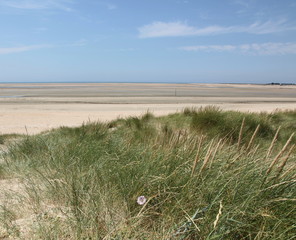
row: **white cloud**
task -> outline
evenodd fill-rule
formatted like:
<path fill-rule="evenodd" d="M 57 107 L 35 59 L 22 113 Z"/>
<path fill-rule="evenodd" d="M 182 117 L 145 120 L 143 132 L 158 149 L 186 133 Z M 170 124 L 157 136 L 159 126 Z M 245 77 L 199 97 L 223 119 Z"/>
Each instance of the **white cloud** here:
<path fill-rule="evenodd" d="M 104 7 L 105 8 L 107 8 L 109 10 L 114 10 L 118 8 L 119 7 L 115 4 L 107 1 L 99 1 L 96 3 Z"/>
<path fill-rule="evenodd" d="M 74 46 L 72 47 L 77 46 L 83 46 L 87 45 L 88 41 L 85 39 L 81 39 L 71 44 L 68 45 L 70 46 Z"/>
<path fill-rule="evenodd" d="M 0 48 L 0 55 L 3 54 L 8 54 L 24 52 L 33 50 L 38 49 L 51 47 L 48 45 L 29 45 L 27 46 L 16 47 Z"/>
<path fill-rule="evenodd" d="M 112 49 L 103 49 L 100 51 L 113 52 L 133 52 L 138 50 L 134 48 L 114 48 Z"/>
<path fill-rule="evenodd" d="M 233 3 L 241 6 L 247 8 L 250 6 L 250 2 L 247 0 L 234 0 Z"/>
<path fill-rule="evenodd" d="M 196 30 L 192 27 L 191 27 L 186 24 L 179 22 L 171 22 L 167 23 L 163 22 L 153 22 L 153 23 L 139 28 L 139 36 L 142 38 L 160 37 L 175 36 L 193 35 Z"/>
<path fill-rule="evenodd" d="M 143 26 L 138 29 L 140 38 L 170 37 L 185 36 L 199 36 L 214 35 L 232 33 L 241 33 L 260 34 L 264 34 L 273 33 L 292 30 L 296 30 L 296 26 L 290 26 L 286 24 L 286 20 L 282 19 L 283 20 L 276 21 L 256 22 L 250 25 L 246 26 L 229 26 L 227 27 L 216 25 L 209 26 L 201 28 L 190 26 L 186 23 L 178 21 L 179 22 L 163 22 L 159 21 Z"/>
<path fill-rule="evenodd" d="M 189 51 L 193 51 L 220 52 L 236 52 L 245 54 L 258 55 L 279 55 L 296 54 L 296 43 L 290 43 L 292 42 L 284 43 L 275 43 L 270 42 L 266 43 L 263 43 L 259 44 L 255 43 L 251 44 L 235 45 L 202 45 L 190 46 L 186 46 L 179 48 L 182 50 Z"/>
<path fill-rule="evenodd" d="M 116 8 L 118 7 L 114 4 L 107 4 L 107 8 L 110 10 L 118 9 Z"/>
<path fill-rule="evenodd" d="M 255 34 L 266 34 L 280 32 L 292 30 L 296 30 L 296 26 L 289 26 L 286 24 L 284 23 L 288 22 L 284 19 L 280 19 L 282 20 L 274 21 L 267 21 L 263 23 L 259 22 L 256 22 L 247 27 L 237 28 L 238 31 L 250 33 Z"/>
<path fill-rule="evenodd" d="M 198 45 L 196 46 L 189 46 L 181 47 L 180 49 L 187 51 L 232 51 L 236 49 L 237 47 L 233 45 Z"/>
<path fill-rule="evenodd" d="M 33 10 L 50 9 L 54 8 L 66 11 L 72 11 L 72 9 L 66 5 L 69 3 L 71 3 L 71 0 L 2 0 L 0 3 L 0 5 L 13 8 L 27 10 Z"/>

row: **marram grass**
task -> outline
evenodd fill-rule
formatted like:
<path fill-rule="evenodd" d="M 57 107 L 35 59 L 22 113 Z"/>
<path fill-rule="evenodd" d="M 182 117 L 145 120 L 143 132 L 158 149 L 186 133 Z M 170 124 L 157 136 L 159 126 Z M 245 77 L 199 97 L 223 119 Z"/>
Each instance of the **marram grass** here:
<path fill-rule="evenodd" d="M 62 128 L 34 136 L 27 136 L 21 141 L 10 146 L 10 152 L 3 156 L 6 160 L 1 166 L 12 175 L 23 179 L 25 186 L 22 201 L 23 206 L 30 209 L 37 217 L 28 228 L 25 239 L 205 239 L 276 239 L 281 240 L 294 239 L 296 232 L 296 218 L 295 139 L 292 134 L 296 130 L 291 127 L 291 112 L 288 113 L 287 122 L 281 121 L 282 128 L 278 131 L 279 122 L 274 121 L 276 114 L 280 114 L 280 119 L 285 119 L 285 112 L 266 114 L 244 114 L 236 112 L 227 112 L 212 107 L 204 109 L 187 109 L 182 113 L 156 119 L 150 112 L 139 118 L 119 119 L 108 124 L 96 123 L 89 123 L 77 128 Z M 17 216 L 8 224 L 2 217 L 0 224 L 4 224 L 5 234 L 17 238 L 22 238 L 22 229 L 17 223 Z M 12 205 L 9 213 L 18 215 L 15 209 Z M 205 122 L 211 117 L 216 117 L 215 121 Z M 3 217 L 4 212 L 0 210 Z"/>

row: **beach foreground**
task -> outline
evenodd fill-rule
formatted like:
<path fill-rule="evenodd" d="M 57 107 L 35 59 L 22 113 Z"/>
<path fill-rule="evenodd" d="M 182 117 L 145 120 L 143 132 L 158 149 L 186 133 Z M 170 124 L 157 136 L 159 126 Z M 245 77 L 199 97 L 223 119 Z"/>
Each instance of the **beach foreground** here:
<path fill-rule="evenodd" d="M 296 86 L 292 85 L 281 86 L 277 85 L 219 84 L 169 84 L 135 83 L 40 83 L 19 84 L 0 84 L 0 134 L 19 133 L 35 134 L 47 130 L 61 126 L 78 126 L 89 121 L 108 121 L 120 117 L 137 116 L 149 111 L 157 116 L 177 112 L 187 107 L 200 107 L 214 104 L 224 110 L 259 112 L 264 111 L 269 112 L 296 108 Z"/>

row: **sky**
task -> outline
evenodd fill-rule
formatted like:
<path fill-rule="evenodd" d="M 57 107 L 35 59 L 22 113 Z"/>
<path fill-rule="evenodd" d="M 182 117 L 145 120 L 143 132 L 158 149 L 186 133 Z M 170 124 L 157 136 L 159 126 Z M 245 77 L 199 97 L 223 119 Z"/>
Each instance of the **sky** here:
<path fill-rule="evenodd" d="M 0 82 L 172 82 L 183 83 L 200 82 L 219 83 L 296 83 L 296 0 L 122 0 L 0 0 Z"/>

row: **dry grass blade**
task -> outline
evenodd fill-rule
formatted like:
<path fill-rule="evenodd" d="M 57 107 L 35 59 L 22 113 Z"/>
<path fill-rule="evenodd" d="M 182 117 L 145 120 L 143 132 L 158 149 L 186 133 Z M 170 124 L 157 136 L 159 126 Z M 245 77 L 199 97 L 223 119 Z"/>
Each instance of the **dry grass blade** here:
<path fill-rule="evenodd" d="M 222 201 L 220 201 L 220 205 L 218 213 L 215 220 L 213 224 L 214 224 L 214 229 L 215 229 L 217 225 L 221 215 L 222 215 L 222 210 L 223 208 Z"/>
<path fill-rule="evenodd" d="M 266 159 L 268 159 L 268 157 L 269 157 L 272 150 L 277 139 L 281 126 L 277 129 L 277 130 L 275 135 L 271 143 L 270 147 L 269 147 L 266 155 Z"/>
<path fill-rule="evenodd" d="M 277 155 L 274 159 L 272 163 L 270 165 L 266 173 L 267 174 L 269 174 L 271 171 L 273 167 L 285 151 L 290 143 L 294 135 L 294 133 L 292 133 L 290 137 L 287 141 L 283 148 L 282 149 Z"/>
<path fill-rule="evenodd" d="M 216 147 L 213 153 L 212 160 L 214 159 L 216 155 L 222 141 L 222 139 L 220 139 L 216 146 Z"/>
<path fill-rule="evenodd" d="M 146 207 L 152 198 L 156 197 L 154 196 L 150 198 L 149 198 L 140 210 L 136 216 L 136 217 L 140 217 Z"/>
<path fill-rule="evenodd" d="M 188 144 L 188 149 L 190 153 L 190 156 L 196 149 L 197 141 L 201 139 L 199 137 L 197 140 L 196 136 L 192 135 L 189 140 L 187 146 Z M 198 144 L 199 146 L 199 143 Z"/>
<path fill-rule="evenodd" d="M 260 144 L 256 144 L 258 145 L 254 147 L 252 152 L 251 150 L 247 155 L 247 156 L 251 156 L 254 157 L 256 155 L 258 148 L 259 150 Z"/>
<path fill-rule="evenodd" d="M 183 130 L 185 131 L 182 131 L 181 139 L 180 143 L 184 145 L 187 141 L 189 137 L 189 134 L 187 130 Z"/>
<path fill-rule="evenodd" d="M 182 133 L 182 130 L 179 130 L 177 134 L 176 140 L 175 144 L 179 143 L 180 138 Z"/>
<path fill-rule="evenodd" d="M 224 139 L 220 139 L 216 146 L 214 151 L 213 152 L 210 162 L 210 165 L 213 161 L 214 160 L 219 148 L 220 147 L 223 140 Z"/>
<path fill-rule="evenodd" d="M 278 169 L 278 173 L 277 177 L 279 176 L 286 164 L 288 159 L 289 159 L 290 156 L 295 147 L 295 144 L 293 145 L 292 146 L 287 154 L 284 158 L 281 165 L 280 165 Z"/>
<path fill-rule="evenodd" d="M 293 165 L 285 171 L 279 178 L 280 179 L 284 178 L 284 177 L 293 172 L 293 173 L 296 172 L 296 166 L 294 165 Z M 295 175 L 291 178 L 296 178 L 296 173 Z"/>
<path fill-rule="evenodd" d="M 174 147 L 178 144 L 180 136 L 180 131 L 177 132 L 172 134 L 172 135 L 169 141 L 169 149 L 171 149 L 176 148 Z"/>
<path fill-rule="evenodd" d="M 187 212 L 185 212 L 187 216 L 186 218 L 188 222 L 194 225 L 194 226 L 197 230 L 199 233 L 201 231 L 199 227 L 197 225 L 194 220 L 194 218 L 190 217 Z"/>
<path fill-rule="evenodd" d="M 192 169 L 191 176 L 192 177 L 196 168 L 196 166 L 200 158 L 199 157 L 201 147 L 204 137 L 203 135 L 202 135 L 199 140 L 198 148 L 197 152 L 193 165 Z"/>
<path fill-rule="evenodd" d="M 234 159 L 229 163 L 232 164 L 242 157 L 244 154 L 245 153 L 241 153 L 236 156 L 232 158 Z"/>
<path fill-rule="evenodd" d="M 271 202 L 285 201 L 296 201 L 296 199 L 284 198 L 280 198 L 278 199 L 272 200 Z"/>
<path fill-rule="evenodd" d="M 200 170 L 200 173 L 203 171 L 210 159 L 211 153 L 212 155 L 212 151 L 213 139 L 210 143 L 210 144 L 207 151 L 206 155 L 204 159 L 203 164 Z"/>
<path fill-rule="evenodd" d="M 245 116 L 242 121 L 242 122 L 239 134 L 238 143 L 238 147 L 240 147 L 241 142 L 242 138 L 242 134 L 245 122 Z"/>
<path fill-rule="evenodd" d="M 226 143 L 227 143 L 227 139 L 223 138 L 221 143 L 223 144 L 220 145 L 220 149 L 223 149 Z"/>
<path fill-rule="evenodd" d="M 172 133 L 169 140 L 169 144 L 172 145 L 173 141 L 174 141 L 175 135 L 176 134 Z"/>
<path fill-rule="evenodd" d="M 293 183 L 296 183 L 296 180 L 290 180 L 292 181 L 287 181 L 281 182 L 277 184 L 275 184 L 271 186 L 261 190 L 262 191 L 264 191 L 278 187 L 282 185 Z"/>
<path fill-rule="evenodd" d="M 255 130 L 249 142 L 247 147 L 247 151 L 249 151 L 254 141 L 255 137 L 256 136 L 258 131 L 260 127 L 260 123 Z"/>

